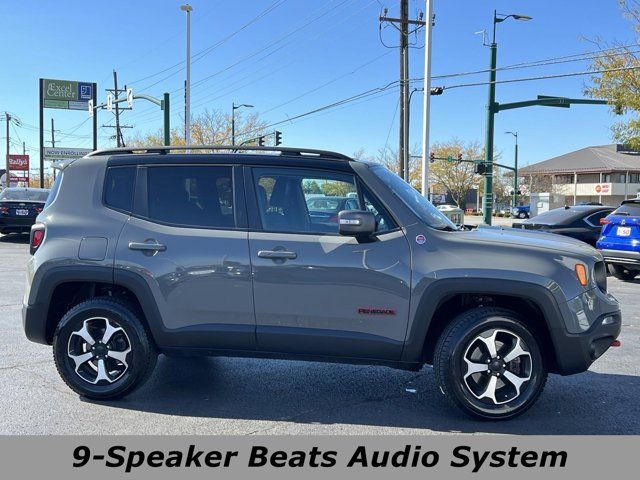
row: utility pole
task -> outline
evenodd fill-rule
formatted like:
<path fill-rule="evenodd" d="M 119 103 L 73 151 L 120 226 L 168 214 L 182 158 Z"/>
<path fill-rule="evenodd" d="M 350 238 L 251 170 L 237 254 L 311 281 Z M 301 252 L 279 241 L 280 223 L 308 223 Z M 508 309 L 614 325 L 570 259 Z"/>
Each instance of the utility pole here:
<path fill-rule="evenodd" d="M 114 99 L 113 103 L 115 106 L 115 125 L 101 125 L 106 128 L 115 128 L 115 135 L 110 138 L 115 138 L 118 147 L 126 147 L 121 129 L 134 127 L 130 125 L 122 125 L 120 122 L 120 115 L 122 110 L 130 110 L 132 107 L 120 107 L 119 94 L 124 93 L 126 94 L 126 84 L 124 89 L 118 89 L 118 84 L 117 71 L 113 69 L 114 89 L 104 89 L 108 92 L 112 94 Z"/>
<path fill-rule="evenodd" d="M 409 35 L 413 33 L 426 24 L 426 22 L 419 20 L 409 20 L 408 16 L 409 6 L 409 0 L 400 0 L 400 18 L 386 17 L 387 11 L 385 8 L 384 13 L 379 19 L 382 22 L 388 22 L 398 29 L 400 36 L 400 42 L 399 46 L 400 52 L 400 115 L 399 138 L 399 159 L 400 175 L 405 181 L 409 181 L 409 116 L 410 112 L 409 105 Z M 415 30 L 409 31 L 409 25 L 416 25 Z"/>
<path fill-rule="evenodd" d="M 399 151 L 401 166 L 401 174 L 406 182 L 409 178 L 409 139 L 408 130 L 409 124 L 408 75 L 409 67 L 408 44 L 408 0 L 400 0 L 400 98 L 400 112 L 401 116 L 399 136 Z"/>
<path fill-rule="evenodd" d="M 26 144 L 23 140 L 23 155 L 26 155 Z"/>
<path fill-rule="evenodd" d="M 124 146 L 122 139 L 122 133 L 120 127 L 120 110 L 119 103 L 116 102 L 115 107 L 116 136 L 117 147 Z M 114 95 L 116 100 L 118 100 L 118 94 L 119 94 L 117 82 L 117 73 L 115 69 L 113 70 L 114 88 Z"/>
<path fill-rule="evenodd" d="M 11 120 L 11 115 L 7 112 L 5 112 L 6 128 L 6 171 L 5 184 L 5 188 L 9 188 L 11 186 L 10 175 L 10 163 L 9 159 L 10 151 L 10 128 L 9 124 Z"/>
<path fill-rule="evenodd" d="M 421 190 L 422 195 L 429 199 L 429 151 L 430 147 L 429 140 L 430 118 L 431 75 L 431 57 L 432 39 L 433 17 L 433 4 L 432 0 L 425 0 L 426 6 L 425 47 L 424 45 L 425 55 L 424 61 L 423 118 L 422 160 L 422 167 Z"/>
<path fill-rule="evenodd" d="M 54 119 L 52 116 L 51 121 L 51 144 L 52 148 L 55 148 L 55 134 L 54 123 Z"/>
<path fill-rule="evenodd" d="M 190 4 L 185 4 L 180 6 L 181 10 L 186 12 L 186 70 L 185 93 L 185 142 L 187 146 L 191 143 L 190 124 L 190 68 L 191 64 L 190 45 L 190 15 L 193 8 Z"/>

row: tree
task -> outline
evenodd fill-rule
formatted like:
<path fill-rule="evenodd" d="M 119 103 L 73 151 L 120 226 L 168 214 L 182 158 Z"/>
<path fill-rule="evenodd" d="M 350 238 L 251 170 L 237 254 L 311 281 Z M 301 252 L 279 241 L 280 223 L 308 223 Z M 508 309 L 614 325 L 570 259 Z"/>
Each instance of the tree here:
<path fill-rule="evenodd" d="M 223 113 L 218 110 L 206 110 L 198 115 L 193 117 L 191 123 L 191 142 L 196 145 L 231 145 L 231 115 Z M 260 120 L 258 114 L 252 114 L 245 116 L 238 112 L 235 117 L 236 129 L 236 143 L 238 144 L 264 134 L 266 122 Z M 154 133 L 149 133 L 142 135 L 138 135 L 129 140 L 128 147 L 154 146 L 164 145 L 163 131 L 160 129 Z M 184 132 L 184 124 L 181 120 L 181 126 L 171 129 L 171 145 L 185 145 Z"/>
<path fill-rule="evenodd" d="M 591 76 L 591 85 L 585 87 L 585 94 L 594 98 L 606 99 L 610 100 L 612 112 L 617 114 L 632 113 L 636 116 L 624 121 L 616 122 L 612 127 L 612 134 L 615 141 L 629 146 L 636 151 L 640 151 L 640 119 L 636 118 L 640 111 L 640 70 L 629 68 L 640 66 L 640 60 L 635 46 L 628 46 L 616 41 L 606 43 L 598 39 L 594 41 L 601 52 L 593 59 L 591 67 L 594 70 L 604 70 L 619 69 L 615 71 L 610 71 Z M 636 34 L 640 38 L 640 0 L 618 0 L 625 17 L 633 23 Z"/>
<path fill-rule="evenodd" d="M 475 173 L 475 167 L 473 163 L 437 160 L 430 165 L 430 180 L 432 184 L 439 185 L 450 193 L 455 203 L 460 207 L 465 208 L 465 196 L 470 189 L 479 188 L 482 177 Z M 476 160 L 484 158 L 483 149 L 477 141 L 464 142 L 455 137 L 447 142 L 438 142 L 432 145 L 431 150 L 437 157 L 451 157 L 456 160 L 461 153 L 464 160 Z M 418 169 L 418 179 L 421 175 L 421 168 Z"/>

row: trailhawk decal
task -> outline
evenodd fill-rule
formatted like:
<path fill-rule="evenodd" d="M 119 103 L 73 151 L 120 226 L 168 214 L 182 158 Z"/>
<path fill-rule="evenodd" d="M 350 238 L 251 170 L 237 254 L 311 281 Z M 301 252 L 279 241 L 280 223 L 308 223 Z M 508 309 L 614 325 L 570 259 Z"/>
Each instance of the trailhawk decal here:
<path fill-rule="evenodd" d="M 396 315 L 396 310 L 387 308 L 369 307 L 358 307 L 358 314 L 369 315 Z"/>

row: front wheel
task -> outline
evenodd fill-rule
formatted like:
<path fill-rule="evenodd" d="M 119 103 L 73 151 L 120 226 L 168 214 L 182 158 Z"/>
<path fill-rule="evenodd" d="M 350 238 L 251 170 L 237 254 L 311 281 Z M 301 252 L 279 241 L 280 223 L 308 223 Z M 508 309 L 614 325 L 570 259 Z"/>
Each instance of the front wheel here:
<path fill-rule="evenodd" d="M 443 332 L 437 343 L 433 363 L 437 383 L 444 395 L 457 407 L 470 416 L 486 420 L 504 420 L 520 415 L 533 405 L 543 390 L 547 375 L 538 342 L 515 313 L 504 309 L 480 307 L 463 313 L 454 319 Z"/>
<path fill-rule="evenodd" d="M 110 399 L 125 395 L 144 383 L 154 368 L 157 357 L 157 352 L 144 327 L 136 315 L 135 310 L 127 304 L 111 298 L 95 298 L 77 305 L 68 311 L 61 320 L 54 334 L 53 345 L 54 360 L 59 374 L 68 386 L 78 394 L 94 399 Z"/>
<path fill-rule="evenodd" d="M 609 264 L 609 269 L 612 275 L 616 278 L 623 281 L 632 281 L 637 276 L 639 272 L 635 270 L 628 269 L 621 265 Z"/>
<path fill-rule="evenodd" d="M 524 219 L 527 218 L 527 214 L 524 212 L 519 212 L 518 214 L 518 218 L 520 219 Z"/>

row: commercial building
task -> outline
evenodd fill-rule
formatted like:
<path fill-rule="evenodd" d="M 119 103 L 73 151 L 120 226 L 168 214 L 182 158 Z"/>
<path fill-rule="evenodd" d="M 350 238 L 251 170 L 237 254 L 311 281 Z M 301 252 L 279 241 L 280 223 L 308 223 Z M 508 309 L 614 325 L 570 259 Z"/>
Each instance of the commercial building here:
<path fill-rule="evenodd" d="M 583 202 L 598 202 L 606 205 L 617 206 L 625 199 L 637 197 L 640 192 L 640 152 L 631 151 L 623 146 L 614 144 L 588 147 L 524 167 L 519 172 L 523 189 L 532 193 L 547 192 L 564 197 L 565 204 L 575 204 Z"/>

